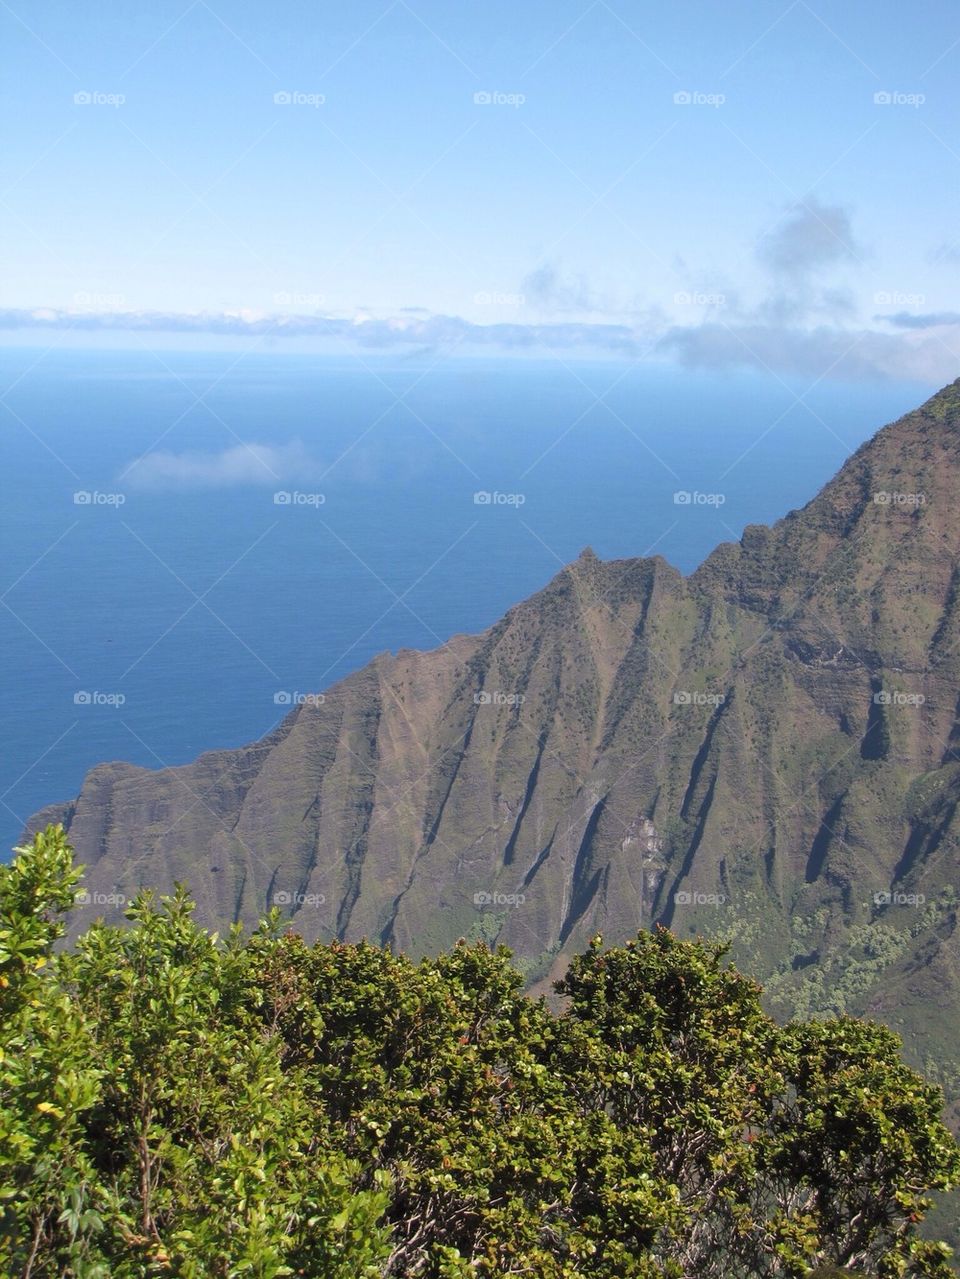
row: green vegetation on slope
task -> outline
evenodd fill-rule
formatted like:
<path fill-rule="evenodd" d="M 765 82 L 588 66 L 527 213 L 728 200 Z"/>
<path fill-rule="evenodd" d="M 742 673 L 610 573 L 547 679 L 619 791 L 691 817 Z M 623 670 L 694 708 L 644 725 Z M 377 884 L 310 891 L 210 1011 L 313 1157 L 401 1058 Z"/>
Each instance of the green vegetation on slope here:
<path fill-rule="evenodd" d="M 506 950 L 465 944 L 419 963 L 363 942 L 308 945 L 273 916 L 247 937 L 237 927 L 223 940 L 197 927 L 184 889 L 157 902 L 145 893 L 127 910 L 128 925 L 95 924 L 68 950 L 53 950 L 80 879 L 62 828 L 50 827 L 0 872 L 0 1272 L 25 1279 L 175 1276 L 458 1279 L 519 1275 L 550 1279 L 747 1279 L 751 1276 L 948 1276 L 948 1248 L 917 1236 L 932 1191 L 960 1180 L 960 1148 L 939 1120 L 943 1095 L 900 1061 L 898 1038 L 881 1026 L 845 1017 L 777 1025 L 760 1008 L 760 988 L 725 963 L 723 948 L 679 940 L 663 929 L 607 951 L 596 937 L 557 986 L 566 1006 L 560 1015 L 528 997 Z"/>

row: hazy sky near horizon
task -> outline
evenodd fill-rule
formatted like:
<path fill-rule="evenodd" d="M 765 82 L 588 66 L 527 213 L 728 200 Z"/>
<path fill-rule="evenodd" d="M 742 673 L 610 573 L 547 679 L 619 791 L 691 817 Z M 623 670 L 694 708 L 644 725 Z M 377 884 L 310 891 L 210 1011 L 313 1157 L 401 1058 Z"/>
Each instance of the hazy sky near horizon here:
<path fill-rule="evenodd" d="M 692 364 L 752 363 L 790 372 L 883 370 L 935 379 L 956 375 L 958 362 L 960 7 L 948 0 L 873 0 L 642 4 L 618 0 L 535 0 L 456 5 L 437 0 L 354 0 L 349 4 L 184 0 L 78 5 L 62 0 L 13 1 L 0 7 L 4 139 L 0 223 L 4 254 L 0 309 L 4 341 L 36 340 L 35 327 L 92 332 L 104 327 L 181 328 L 188 344 L 238 329 L 261 335 L 282 316 L 300 316 L 298 342 L 356 336 L 372 345 L 431 349 L 452 342 L 519 349 L 545 341 L 633 357 L 651 348 Z"/>

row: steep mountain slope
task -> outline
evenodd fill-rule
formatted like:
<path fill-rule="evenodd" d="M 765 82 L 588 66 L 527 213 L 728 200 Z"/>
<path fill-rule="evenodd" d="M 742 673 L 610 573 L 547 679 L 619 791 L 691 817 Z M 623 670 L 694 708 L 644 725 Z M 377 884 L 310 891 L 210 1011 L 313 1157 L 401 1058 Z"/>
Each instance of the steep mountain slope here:
<path fill-rule="evenodd" d="M 46 809 L 29 826 L 63 820 L 87 872 L 91 894 L 132 896 L 140 883 L 166 888 L 184 878 L 198 897 L 202 922 L 252 921 L 277 900 L 305 936 L 373 937 L 414 952 L 434 951 L 467 934 L 505 942 L 527 960 L 532 984 L 545 982 L 597 930 L 613 942 L 659 920 L 680 932 L 730 936 L 736 961 L 766 983 L 776 1011 L 840 1008 L 880 1016 L 906 1035 L 911 1055 L 960 1096 L 960 934 L 956 931 L 960 779 L 960 380 L 865 444 L 810 504 L 771 527 L 748 527 L 739 544 L 724 544 L 688 579 L 656 557 L 602 563 L 589 550 L 482 636 L 456 636 L 435 652 L 384 654 L 316 700 L 295 708 L 274 734 L 244 749 L 206 754 L 190 766 L 153 772 L 119 763 L 92 770 L 75 802 Z"/>

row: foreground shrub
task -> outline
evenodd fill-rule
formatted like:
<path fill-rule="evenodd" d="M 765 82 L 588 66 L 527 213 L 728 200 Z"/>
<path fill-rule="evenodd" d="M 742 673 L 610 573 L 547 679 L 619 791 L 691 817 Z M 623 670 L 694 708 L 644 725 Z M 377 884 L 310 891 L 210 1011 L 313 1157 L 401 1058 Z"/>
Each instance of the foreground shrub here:
<path fill-rule="evenodd" d="M 94 924 L 70 951 L 53 951 L 78 882 L 62 830 L 51 827 L 0 874 L 0 1271 L 19 1276 L 309 1276 L 319 1279 L 525 1275 L 545 1279 L 721 1279 L 850 1275 L 947 1277 L 948 1250 L 917 1235 L 931 1192 L 960 1179 L 960 1150 L 941 1122 L 942 1095 L 902 1063 L 894 1034 L 853 1017 L 778 1026 L 762 1011 L 759 988 L 725 963 L 723 949 L 679 941 L 664 929 L 608 951 L 597 939 L 557 986 L 566 1006 L 560 1015 L 526 996 L 507 951 L 465 946 L 418 963 L 365 943 L 308 946 L 271 917 L 249 938 L 235 929 L 223 940 L 196 927 L 185 891 L 156 901 L 147 893 L 132 904 L 127 927 Z"/>

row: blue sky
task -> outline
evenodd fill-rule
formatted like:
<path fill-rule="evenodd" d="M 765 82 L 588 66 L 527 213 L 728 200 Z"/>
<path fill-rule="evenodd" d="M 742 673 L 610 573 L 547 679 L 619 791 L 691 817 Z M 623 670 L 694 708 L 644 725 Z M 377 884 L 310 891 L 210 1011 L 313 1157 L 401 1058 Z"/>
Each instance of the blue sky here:
<path fill-rule="evenodd" d="M 0 7 L 4 140 L 0 205 L 2 341 L 119 344 L 128 339 L 196 347 L 264 340 L 302 351 L 353 343 L 381 349 L 575 350 L 616 359 L 646 355 L 708 367 L 745 364 L 804 374 L 871 376 L 885 371 L 937 381 L 960 372 L 957 84 L 960 80 L 960 8 L 944 0 L 905 6 L 887 1 L 638 4 L 620 0 L 532 0 L 461 5 L 441 0 L 354 0 L 348 5 L 191 0 L 81 4 L 15 0 Z"/>

